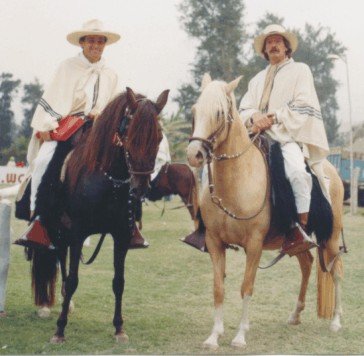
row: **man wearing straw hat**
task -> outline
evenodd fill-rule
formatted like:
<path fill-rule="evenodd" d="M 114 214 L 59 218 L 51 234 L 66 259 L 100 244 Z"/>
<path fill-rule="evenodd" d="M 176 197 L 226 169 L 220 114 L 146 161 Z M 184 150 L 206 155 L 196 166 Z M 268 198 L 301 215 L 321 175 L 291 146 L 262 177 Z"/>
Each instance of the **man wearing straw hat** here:
<path fill-rule="evenodd" d="M 287 32 L 281 25 L 273 24 L 266 27 L 261 35 L 255 39 L 254 47 L 259 56 L 269 61 L 269 65 L 251 80 L 247 91 L 240 104 L 240 116 L 252 133 L 265 132 L 274 140 L 280 143 L 284 160 L 285 172 L 287 178 L 291 184 L 297 208 L 299 224 L 304 228 L 307 224 L 310 205 L 312 181 L 311 176 L 306 172 L 305 159 L 318 178 L 326 198 L 330 201 L 326 182 L 323 174 L 321 162 L 327 156 L 329 149 L 320 108 L 311 71 L 306 64 L 295 62 L 291 57 L 297 48 L 298 44 L 297 38 L 293 32 Z M 297 225 L 289 235 L 287 240 L 282 247 L 283 252 L 296 254 L 312 247 L 312 240 Z M 299 235 L 298 239 L 293 241 L 291 237 Z"/>
<path fill-rule="evenodd" d="M 33 134 L 29 144 L 27 157 L 31 178 L 31 191 L 30 204 L 31 216 L 35 209 L 36 195 L 43 176 L 54 153 L 58 142 L 51 139 L 50 132 L 58 127 L 58 121 L 62 118 L 68 116 L 82 116 L 92 119 L 96 119 L 105 106 L 114 98 L 118 91 L 118 77 L 115 71 L 108 66 L 102 56 L 105 46 L 111 45 L 120 39 L 120 35 L 114 32 L 105 30 L 102 22 L 96 18 L 84 23 L 81 30 L 75 31 L 68 34 L 67 41 L 73 45 L 81 47 L 82 51 L 77 55 L 62 62 L 40 100 L 35 112 L 31 123 Z M 148 247 L 138 230 L 131 242 L 131 247 Z M 16 242 L 26 246 L 27 236 L 26 234 Z M 32 241 L 36 244 L 41 241 Z"/>

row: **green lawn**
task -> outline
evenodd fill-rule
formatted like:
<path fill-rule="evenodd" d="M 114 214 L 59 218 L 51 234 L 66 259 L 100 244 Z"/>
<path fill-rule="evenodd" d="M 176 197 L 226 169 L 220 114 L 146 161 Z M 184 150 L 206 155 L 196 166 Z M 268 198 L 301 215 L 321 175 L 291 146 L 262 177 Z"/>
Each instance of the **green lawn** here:
<path fill-rule="evenodd" d="M 350 252 L 344 256 L 345 279 L 343 285 L 343 307 L 342 330 L 336 334 L 329 330 L 329 321 L 316 319 L 316 266 L 314 268 L 309 287 L 306 308 L 302 315 L 302 324 L 298 326 L 288 326 L 286 321 L 296 302 L 300 279 L 300 271 L 296 259 L 287 257 L 269 270 L 259 270 L 250 309 L 250 330 L 247 335 L 247 347 L 243 350 L 237 350 L 229 346 L 237 331 L 240 320 L 241 308 L 240 290 L 245 264 L 244 251 L 228 251 L 225 308 L 225 333 L 220 342 L 220 349 L 215 352 L 203 349 L 201 345 L 210 333 L 213 324 L 212 269 L 208 254 L 201 253 L 179 241 L 180 237 L 184 236 L 192 230 L 192 224 L 186 209 L 171 209 L 181 205 L 177 197 L 166 203 L 166 212 L 161 216 L 163 203 L 144 205 L 143 233 L 148 239 L 150 246 L 147 250 L 134 250 L 129 252 L 126 261 L 125 287 L 123 308 L 124 326 L 130 340 L 128 344 L 117 344 L 113 338 L 113 296 L 111 285 L 113 275 L 111 238 L 107 238 L 97 259 L 91 266 L 80 266 L 80 282 L 74 298 L 76 310 L 70 317 L 66 332 L 66 342 L 59 346 L 48 343 L 56 328 L 56 321 L 60 308 L 60 297 L 49 319 L 42 320 L 37 317 L 30 290 L 30 266 L 23 256 L 23 249 L 19 246 L 12 245 L 6 304 L 7 317 L 0 320 L 0 354 L 184 354 L 192 355 L 203 354 L 363 354 L 364 315 L 363 298 L 364 293 L 363 278 L 364 263 L 363 246 L 364 215 L 362 211 L 356 216 L 345 215 L 345 238 Z M 12 223 L 14 241 L 26 227 L 26 223 L 14 219 Z M 90 247 L 83 248 L 86 257 L 90 256 L 98 239 L 94 237 Z M 269 261 L 275 252 L 264 252 L 263 261 Z"/>

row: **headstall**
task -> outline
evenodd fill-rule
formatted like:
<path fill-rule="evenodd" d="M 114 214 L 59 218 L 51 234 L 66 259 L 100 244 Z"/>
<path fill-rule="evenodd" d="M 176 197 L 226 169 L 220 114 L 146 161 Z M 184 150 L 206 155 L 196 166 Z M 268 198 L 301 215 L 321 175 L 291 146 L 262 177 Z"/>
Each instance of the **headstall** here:
<path fill-rule="evenodd" d="M 130 162 L 130 156 L 129 152 L 125 147 L 125 143 L 127 142 L 128 138 L 127 134 L 130 121 L 133 120 L 134 114 L 129 107 L 127 107 L 120 121 L 119 128 L 115 133 L 113 139 L 113 144 L 119 147 L 124 147 L 124 152 L 129 174 L 132 175 L 149 175 L 154 172 L 154 168 L 150 170 L 146 171 L 138 171 L 134 170 Z M 137 103 L 147 99 L 142 98 L 137 100 Z"/>

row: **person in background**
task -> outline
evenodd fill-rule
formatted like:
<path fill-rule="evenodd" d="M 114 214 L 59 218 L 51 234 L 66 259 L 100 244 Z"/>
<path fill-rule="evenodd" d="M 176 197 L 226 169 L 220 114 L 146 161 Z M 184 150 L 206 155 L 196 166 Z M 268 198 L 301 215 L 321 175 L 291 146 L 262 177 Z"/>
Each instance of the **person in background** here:
<path fill-rule="evenodd" d="M 158 174 L 161 168 L 164 164 L 169 163 L 171 162 L 171 158 L 168 140 L 166 135 L 163 132 L 163 138 L 161 142 L 160 143 L 159 148 L 156 159 L 154 168 L 154 172 L 151 175 L 151 180 L 153 180 Z"/>
<path fill-rule="evenodd" d="M 16 166 L 16 162 L 14 157 L 12 155 L 9 159 L 9 161 L 7 163 L 7 167 L 14 167 Z"/>
<path fill-rule="evenodd" d="M 6 295 L 6 291 L 7 281 L 10 259 L 11 231 L 12 233 L 11 224 L 11 212 L 12 202 L 10 199 L 16 196 L 20 188 L 20 184 L 13 185 L 0 189 L 0 318 L 6 317 L 5 307 Z"/>
<path fill-rule="evenodd" d="M 0 319 L 6 316 L 5 308 L 6 292 L 7 279 L 9 267 L 10 257 L 11 228 L 10 226 L 11 216 L 11 201 L 7 199 L 2 198 L 8 195 L 5 194 L 5 190 L 0 190 Z"/>

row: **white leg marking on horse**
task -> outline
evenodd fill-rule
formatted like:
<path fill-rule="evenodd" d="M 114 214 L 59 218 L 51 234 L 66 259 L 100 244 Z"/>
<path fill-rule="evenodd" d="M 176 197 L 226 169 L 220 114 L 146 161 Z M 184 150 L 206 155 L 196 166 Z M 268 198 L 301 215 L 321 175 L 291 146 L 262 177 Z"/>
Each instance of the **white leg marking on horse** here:
<path fill-rule="evenodd" d="M 49 308 L 45 306 L 41 308 L 37 311 L 37 315 L 41 318 L 46 318 L 50 317 L 51 312 L 50 308 Z"/>
<path fill-rule="evenodd" d="M 304 309 L 304 304 L 300 301 L 298 301 L 296 305 L 296 307 L 294 311 L 293 311 L 288 319 L 288 324 L 291 325 L 299 325 L 301 322 L 300 318 L 300 314 Z"/>
<path fill-rule="evenodd" d="M 127 343 L 129 342 L 129 338 L 127 334 L 123 331 L 120 334 L 116 335 L 115 336 L 115 341 L 119 343 Z"/>
<path fill-rule="evenodd" d="M 335 294 L 335 307 L 334 316 L 330 326 L 331 331 L 338 332 L 341 328 L 341 321 L 340 321 L 342 313 L 341 296 L 341 291 L 340 276 L 338 276 L 336 272 L 334 272 L 334 276 Z"/>
<path fill-rule="evenodd" d="M 214 317 L 214 324 L 212 332 L 210 336 L 204 341 L 203 346 L 203 347 L 208 348 L 214 350 L 218 349 L 219 345 L 218 344 L 218 340 L 219 336 L 223 335 L 224 331 L 223 316 L 223 306 L 221 305 L 215 308 Z"/>
<path fill-rule="evenodd" d="M 246 342 L 245 337 L 246 333 L 249 329 L 249 319 L 248 312 L 249 304 L 251 297 L 252 296 L 245 295 L 243 299 L 242 307 L 242 316 L 240 324 L 238 333 L 232 341 L 231 345 L 234 347 L 242 348 L 246 346 Z"/>
<path fill-rule="evenodd" d="M 69 312 L 68 310 L 69 314 L 70 314 L 74 313 L 75 309 L 75 306 L 73 301 L 71 299 L 69 306 Z"/>

